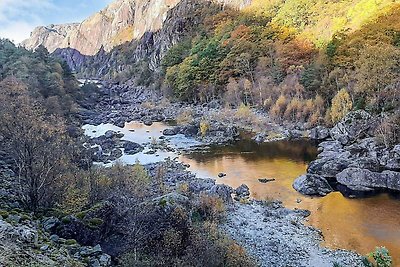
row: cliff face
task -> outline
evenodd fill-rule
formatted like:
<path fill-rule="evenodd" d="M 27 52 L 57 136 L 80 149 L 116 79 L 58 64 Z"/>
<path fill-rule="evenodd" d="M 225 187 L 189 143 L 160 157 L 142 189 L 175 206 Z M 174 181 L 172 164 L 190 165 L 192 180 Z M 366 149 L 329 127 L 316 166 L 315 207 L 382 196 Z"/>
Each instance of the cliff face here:
<path fill-rule="evenodd" d="M 158 0 L 154 1 L 142 0 L 117 0 L 104 9 L 88 18 L 81 23 L 71 24 L 43 26 L 37 28 L 32 32 L 31 37 L 22 43 L 27 49 L 34 49 L 40 45 L 44 45 L 51 53 L 58 48 L 65 48 L 69 47 L 77 50 L 84 55 L 94 55 L 103 47 L 106 51 L 110 51 L 113 47 L 133 39 L 139 38 L 147 31 L 153 31 L 160 28 L 168 10 L 174 7 L 179 0 Z"/>
<path fill-rule="evenodd" d="M 89 77 L 100 77 L 104 78 L 107 74 L 124 72 L 137 63 L 141 61 L 146 61 L 151 70 L 156 70 L 160 63 L 162 58 L 171 46 L 177 43 L 189 33 L 203 21 L 203 11 L 209 9 L 216 9 L 220 10 L 222 8 L 221 4 L 216 4 L 212 2 L 200 0 L 181 0 L 176 6 L 167 12 L 161 28 L 156 31 L 147 31 L 139 38 L 135 39 L 130 42 L 116 47 L 109 52 L 101 49 L 93 56 L 84 55 L 81 51 L 71 48 L 63 48 L 55 50 L 53 54 L 65 60 L 71 68 L 82 76 Z"/>
<path fill-rule="evenodd" d="M 43 44 L 50 52 L 54 52 L 57 48 L 69 48 L 77 50 L 83 55 L 95 55 L 102 47 L 107 52 L 111 51 L 114 47 L 124 43 L 142 38 L 146 32 L 156 32 L 162 28 L 170 10 L 176 7 L 182 0 L 116 0 L 104 9 L 88 18 L 80 23 L 44 26 L 38 27 L 32 32 L 31 37 L 21 44 L 28 49 L 34 49 Z M 242 8 L 249 4 L 250 0 L 217 0 L 218 3 L 232 7 L 238 8 Z"/>

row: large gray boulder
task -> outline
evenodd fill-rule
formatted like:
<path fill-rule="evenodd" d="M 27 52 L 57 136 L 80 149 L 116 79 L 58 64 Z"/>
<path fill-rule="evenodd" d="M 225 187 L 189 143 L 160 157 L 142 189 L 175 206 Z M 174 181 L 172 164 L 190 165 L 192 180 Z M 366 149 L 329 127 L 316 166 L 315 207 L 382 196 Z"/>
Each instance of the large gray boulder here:
<path fill-rule="evenodd" d="M 144 149 L 144 147 L 139 144 L 129 141 L 124 141 L 123 145 L 124 151 L 124 153 L 128 155 L 133 155 L 142 152 Z"/>
<path fill-rule="evenodd" d="M 400 191 L 400 172 L 388 171 L 384 171 L 383 170 L 382 175 L 384 175 L 386 179 L 387 188 L 393 190 Z"/>
<path fill-rule="evenodd" d="M 366 169 L 354 168 L 348 168 L 337 174 L 336 178 L 339 183 L 345 185 L 350 189 L 356 191 L 371 191 L 377 188 L 387 188 L 387 179 L 386 175 L 376 172 L 371 171 Z"/>
<path fill-rule="evenodd" d="M 294 181 L 293 186 L 294 189 L 302 194 L 307 195 L 313 195 L 324 196 L 328 194 L 333 191 L 333 189 L 325 178 L 319 175 L 311 174 L 306 174 L 299 177 Z"/>
<path fill-rule="evenodd" d="M 337 157 L 322 158 L 312 161 L 309 165 L 307 172 L 311 174 L 316 174 L 325 177 L 329 178 L 333 178 L 339 173 L 348 167 L 351 163 L 350 159 L 343 158 L 338 155 Z"/>
<path fill-rule="evenodd" d="M 340 142 L 341 144 L 346 145 L 351 143 L 361 138 L 366 137 L 371 126 L 371 115 L 365 111 L 361 110 L 357 110 L 349 113 L 338 123 L 332 128 L 330 132 L 331 138 Z"/>

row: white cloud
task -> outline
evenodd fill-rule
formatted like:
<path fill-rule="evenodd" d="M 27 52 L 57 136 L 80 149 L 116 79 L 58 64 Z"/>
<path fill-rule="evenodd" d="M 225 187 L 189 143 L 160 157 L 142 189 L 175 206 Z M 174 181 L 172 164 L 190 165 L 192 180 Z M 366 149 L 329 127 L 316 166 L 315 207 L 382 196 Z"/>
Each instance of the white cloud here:
<path fill-rule="evenodd" d="M 55 8 L 51 0 L 0 0 L 0 37 L 9 39 L 14 41 L 18 43 L 29 37 L 30 32 L 37 26 L 42 24 L 43 20 L 41 19 L 41 15 Z"/>

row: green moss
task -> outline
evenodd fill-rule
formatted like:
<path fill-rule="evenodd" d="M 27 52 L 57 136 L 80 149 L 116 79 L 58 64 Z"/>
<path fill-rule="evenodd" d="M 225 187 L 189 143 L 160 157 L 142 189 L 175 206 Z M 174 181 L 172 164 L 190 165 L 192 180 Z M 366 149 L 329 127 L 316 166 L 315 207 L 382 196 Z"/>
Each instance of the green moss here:
<path fill-rule="evenodd" d="M 21 217 L 21 221 L 27 221 L 31 220 L 31 217 L 28 215 L 27 214 L 23 214 Z"/>
<path fill-rule="evenodd" d="M 8 218 L 9 214 L 8 212 L 4 210 L 0 210 L 0 216 L 4 217 L 2 218 L 4 219 Z"/>
<path fill-rule="evenodd" d="M 167 205 L 167 200 L 165 199 L 161 199 L 159 202 L 159 206 L 164 207 Z"/>
<path fill-rule="evenodd" d="M 77 212 L 76 216 L 78 219 L 83 220 L 87 213 L 87 211 L 83 211 L 78 213 Z"/>
<path fill-rule="evenodd" d="M 72 245 L 76 245 L 77 243 L 78 242 L 74 239 L 68 239 L 65 241 L 65 245 L 71 246 Z"/>
<path fill-rule="evenodd" d="M 102 219 L 98 218 L 91 218 L 93 219 L 89 219 L 88 222 L 88 226 L 91 228 L 97 228 L 105 222 Z"/>
<path fill-rule="evenodd" d="M 62 218 L 61 221 L 61 222 L 65 224 L 69 224 L 71 222 L 71 218 L 68 216 L 66 216 Z"/>

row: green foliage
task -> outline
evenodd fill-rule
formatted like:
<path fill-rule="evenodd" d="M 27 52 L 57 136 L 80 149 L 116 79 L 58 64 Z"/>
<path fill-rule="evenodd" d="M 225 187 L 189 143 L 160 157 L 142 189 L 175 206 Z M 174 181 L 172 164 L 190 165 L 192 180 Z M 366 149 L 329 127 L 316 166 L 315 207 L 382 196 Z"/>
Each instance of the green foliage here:
<path fill-rule="evenodd" d="M 369 253 L 366 258 L 364 258 L 363 262 L 366 267 L 391 267 L 393 263 L 389 251 L 384 247 L 377 247 L 374 252 Z"/>
<path fill-rule="evenodd" d="M 46 49 L 42 46 L 38 47 L 34 53 L 30 52 L 23 48 L 14 46 L 10 41 L 0 39 L 0 82 L 8 77 L 12 77 L 17 80 L 26 85 L 31 95 L 42 102 L 48 113 L 62 115 L 66 117 L 70 116 L 75 110 L 75 100 L 80 99 L 80 94 L 78 84 L 69 67 L 64 63 L 50 56 Z"/>

